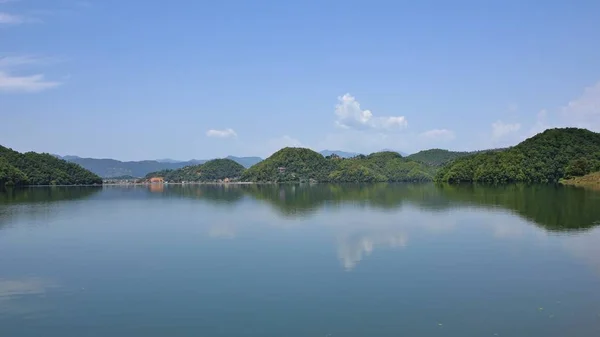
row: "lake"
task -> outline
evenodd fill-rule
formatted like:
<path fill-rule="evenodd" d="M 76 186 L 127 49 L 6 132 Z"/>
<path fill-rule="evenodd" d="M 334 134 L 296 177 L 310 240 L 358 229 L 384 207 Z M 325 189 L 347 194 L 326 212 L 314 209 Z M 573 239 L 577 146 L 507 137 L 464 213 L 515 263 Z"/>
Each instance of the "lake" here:
<path fill-rule="evenodd" d="M 562 186 L 436 186 L 432 184 L 376 184 L 368 185 L 239 185 L 62 187 L 17 189 L 0 191 L 0 337 L 133 336 L 318 336 L 498 336 L 557 337 L 600 336 L 600 192 Z"/>

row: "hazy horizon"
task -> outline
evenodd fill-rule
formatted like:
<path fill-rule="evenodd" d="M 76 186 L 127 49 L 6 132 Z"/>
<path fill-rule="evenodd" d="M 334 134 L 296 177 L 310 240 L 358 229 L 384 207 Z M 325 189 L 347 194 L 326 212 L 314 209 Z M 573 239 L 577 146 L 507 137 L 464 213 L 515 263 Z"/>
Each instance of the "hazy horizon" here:
<path fill-rule="evenodd" d="M 173 158 L 149 158 L 138 160 L 131 160 L 115 158 L 99 158 L 91 157 L 69 154 L 64 154 L 52 153 L 53 155 L 58 156 L 62 158 L 75 157 L 86 159 L 106 159 L 124 161 L 122 162 L 130 161 L 134 161 L 151 160 L 161 162 L 184 162 L 202 160 L 207 160 L 219 158 L 234 157 L 244 158 L 253 157 L 265 159 L 269 156 L 264 157 L 256 155 L 240 156 L 233 154 L 228 154 L 226 155 L 207 158 L 196 158 L 182 159 L 184 160 Z M 327 152 L 346 153 L 365 154 L 352 151 L 334 150 L 329 149 L 317 150 L 312 149 L 317 153 Z M 411 154 L 400 151 L 395 151 L 399 153 L 404 156 Z M 383 149 L 379 151 L 393 151 L 395 150 L 387 149 Z"/>

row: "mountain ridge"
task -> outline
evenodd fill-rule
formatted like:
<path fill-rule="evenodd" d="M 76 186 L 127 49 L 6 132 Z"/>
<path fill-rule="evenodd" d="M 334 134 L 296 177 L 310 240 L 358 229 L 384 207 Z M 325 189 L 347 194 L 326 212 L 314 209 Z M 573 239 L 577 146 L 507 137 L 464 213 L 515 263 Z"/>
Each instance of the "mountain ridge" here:
<path fill-rule="evenodd" d="M 228 158 L 210 160 L 202 164 L 186 166 L 182 168 L 174 170 L 164 170 L 156 172 L 151 172 L 146 175 L 144 179 L 149 179 L 157 177 L 162 177 L 165 181 L 172 182 L 213 182 L 220 181 L 225 179 L 236 180 L 239 178 L 245 169 L 244 166 L 233 160 Z"/>
<path fill-rule="evenodd" d="M 45 153 L 38 153 L 32 152 L 20 153 L 9 148 L 0 146 L 0 187 L 7 185 L 85 185 L 102 184 L 102 179 L 97 175 L 76 164 L 55 157 L 55 156 Z"/>
<path fill-rule="evenodd" d="M 556 183 L 565 178 L 580 176 L 600 170 L 600 133 L 596 133 L 586 129 L 574 128 L 556 128 L 546 130 L 531 137 L 510 148 L 493 151 L 485 151 L 455 159 L 447 165 L 443 166 L 436 174 L 436 181 L 452 183 L 477 182 L 501 184 L 516 182 L 539 183 Z"/>
<path fill-rule="evenodd" d="M 256 165 L 244 171 L 241 177 L 242 182 L 332 182 L 339 183 L 362 182 L 388 182 L 431 181 L 435 173 L 435 169 L 429 165 L 405 159 L 399 153 L 394 151 L 378 152 L 367 155 L 360 155 L 349 158 L 344 158 L 337 156 L 331 156 L 325 157 L 319 153 L 307 148 L 298 148 L 288 147 L 280 150 Z"/>
<path fill-rule="evenodd" d="M 348 158 L 355 157 L 361 154 L 361 153 L 343 151 L 339 150 L 330 150 L 326 149 L 318 152 L 325 157 L 330 156 L 335 154 L 336 155 L 342 158 Z"/>
<path fill-rule="evenodd" d="M 55 157 L 77 164 L 90 171 L 104 178 L 111 178 L 123 176 L 145 177 L 148 173 L 166 170 L 173 170 L 180 169 L 187 166 L 199 165 L 208 162 L 209 160 L 202 160 L 194 159 L 187 161 L 162 162 L 157 160 L 123 161 L 107 158 L 87 158 L 70 155 L 62 156 L 54 154 Z M 260 157 L 244 157 L 228 156 L 227 158 L 237 162 L 247 168 L 262 160 Z"/>

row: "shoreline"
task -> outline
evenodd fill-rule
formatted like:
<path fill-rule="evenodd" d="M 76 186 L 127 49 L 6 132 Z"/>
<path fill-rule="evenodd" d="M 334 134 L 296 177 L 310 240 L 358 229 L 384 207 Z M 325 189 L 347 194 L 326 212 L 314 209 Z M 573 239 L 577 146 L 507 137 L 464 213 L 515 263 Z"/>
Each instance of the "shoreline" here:
<path fill-rule="evenodd" d="M 184 183 L 106 183 L 101 186 L 158 186 L 179 185 L 240 185 L 259 184 L 255 182 L 188 182 Z"/>
<path fill-rule="evenodd" d="M 573 186 L 593 189 L 596 190 L 600 190 L 600 172 L 595 172 L 580 177 L 576 177 L 567 179 L 563 179 L 559 182 L 563 185 L 568 186 Z"/>
<path fill-rule="evenodd" d="M 157 183 L 144 182 L 91 184 L 83 185 L 23 185 L 7 186 L 5 187 L 17 188 L 72 187 L 92 187 L 115 186 L 165 186 L 174 185 L 178 186 L 193 185 L 275 185 L 298 184 L 307 184 L 311 185 L 320 184 L 375 184 L 383 183 L 400 184 L 419 184 L 428 183 L 439 184 L 434 181 L 402 182 L 345 182 L 341 183 L 321 182 L 259 182 L 237 181 L 235 182 L 189 182 L 183 183 L 179 182 Z M 584 176 L 565 179 L 561 179 L 558 183 L 559 185 L 591 188 L 600 190 L 600 172 L 595 172 Z M 519 181 L 514 183 L 498 184 L 490 184 L 495 186 L 519 184 Z M 468 182 L 471 185 L 478 185 L 479 183 Z M 460 184 L 448 184 L 451 185 L 462 185 Z"/>

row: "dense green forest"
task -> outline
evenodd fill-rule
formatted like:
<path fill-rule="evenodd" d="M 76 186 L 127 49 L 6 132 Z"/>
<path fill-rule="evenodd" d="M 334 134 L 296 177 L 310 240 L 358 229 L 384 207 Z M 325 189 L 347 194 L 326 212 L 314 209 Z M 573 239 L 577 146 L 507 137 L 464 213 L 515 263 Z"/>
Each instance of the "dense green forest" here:
<path fill-rule="evenodd" d="M 583 129 L 571 128 L 549 129 L 528 139 L 513 147 L 502 151 L 484 152 L 456 159 L 440 169 L 436 176 L 437 181 L 454 183 L 463 182 L 507 183 L 512 182 L 544 183 L 557 182 L 563 178 L 580 176 L 600 170 L 600 134 Z"/>
<path fill-rule="evenodd" d="M 473 153 L 467 152 L 459 152 L 440 149 L 431 149 L 429 150 L 424 150 L 406 157 L 407 159 L 423 163 L 434 166 L 441 166 L 446 164 L 455 159 L 469 155 Z"/>
<path fill-rule="evenodd" d="M 27 176 L 20 170 L 10 164 L 5 158 L 0 156 L 0 187 L 7 185 L 23 185 L 27 183 Z"/>
<path fill-rule="evenodd" d="M 226 178 L 236 180 L 241 176 L 245 168 L 240 164 L 230 159 L 215 159 L 205 162 L 204 164 L 187 166 L 176 170 L 166 170 L 150 173 L 146 175 L 147 180 L 153 177 L 163 177 L 166 181 L 173 182 L 180 182 L 184 181 L 189 182 L 209 182 L 221 180 Z"/>
<path fill-rule="evenodd" d="M 403 158 L 401 155 L 395 152 L 378 152 L 365 156 L 361 156 L 337 161 L 338 165 L 329 175 L 327 180 L 331 182 L 392 182 L 425 181 L 431 181 L 435 173 L 435 168 L 425 164 Z"/>
<path fill-rule="evenodd" d="M 327 159 L 320 154 L 309 149 L 301 148 L 285 148 L 276 152 L 268 158 L 246 170 L 241 177 L 241 181 L 260 182 L 282 182 L 307 181 L 311 179 L 318 181 L 326 181 L 328 176 L 336 166 L 335 160 L 344 160 L 342 159 Z M 285 168 L 285 171 L 280 172 L 278 168 Z"/>
<path fill-rule="evenodd" d="M 76 164 L 59 159 L 49 154 L 41 154 L 32 152 L 22 153 L 17 152 L 0 145 L 0 186 L 9 185 L 81 185 L 102 184 L 102 179 L 98 176 Z"/>
<path fill-rule="evenodd" d="M 379 152 L 368 155 L 361 155 L 351 158 L 342 158 L 336 155 L 324 157 L 318 153 L 306 148 L 284 148 L 263 161 L 246 170 L 240 180 L 254 182 L 300 182 L 304 181 L 331 182 L 391 182 L 414 181 L 431 181 L 435 174 L 435 167 L 407 159 L 395 152 Z"/>

